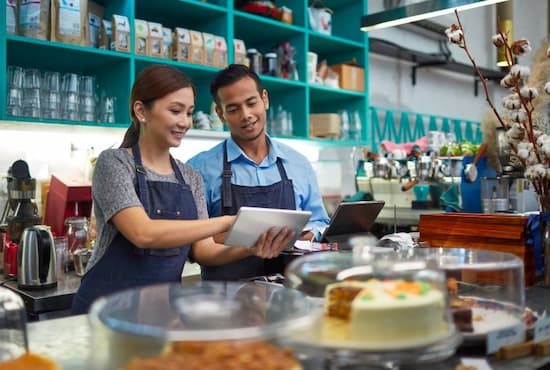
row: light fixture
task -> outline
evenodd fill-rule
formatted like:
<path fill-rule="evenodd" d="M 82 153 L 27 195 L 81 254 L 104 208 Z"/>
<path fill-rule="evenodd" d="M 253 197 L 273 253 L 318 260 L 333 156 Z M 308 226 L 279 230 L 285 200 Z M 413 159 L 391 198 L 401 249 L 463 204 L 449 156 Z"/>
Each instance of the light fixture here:
<path fill-rule="evenodd" d="M 510 1 L 501 4 L 497 4 L 496 8 L 497 26 L 496 32 L 501 32 L 506 38 L 510 45 L 513 41 L 513 5 L 512 1 Z M 503 46 L 497 48 L 497 67 L 508 67 L 508 61 L 506 57 L 506 48 Z"/>
<path fill-rule="evenodd" d="M 361 30 L 365 32 L 399 25 L 439 16 L 453 12 L 455 9 L 461 11 L 498 3 L 507 0 L 429 0 L 411 4 L 395 8 L 385 11 L 362 16 L 361 23 Z"/>

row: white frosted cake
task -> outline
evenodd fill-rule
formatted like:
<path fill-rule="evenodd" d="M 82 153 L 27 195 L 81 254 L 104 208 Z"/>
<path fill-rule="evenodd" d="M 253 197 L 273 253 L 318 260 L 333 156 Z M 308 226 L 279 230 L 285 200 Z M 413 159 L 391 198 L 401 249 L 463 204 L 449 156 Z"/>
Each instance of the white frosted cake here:
<path fill-rule="evenodd" d="M 447 333 L 445 296 L 438 290 L 423 282 L 415 281 L 391 280 L 382 281 L 373 279 L 365 282 L 351 281 L 340 282 L 328 285 L 325 291 L 325 316 L 323 332 L 323 338 L 329 340 L 347 340 L 361 343 L 365 345 L 382 348 L 402 345 L 409 346 L 417 344 L 433 342 Z"/>

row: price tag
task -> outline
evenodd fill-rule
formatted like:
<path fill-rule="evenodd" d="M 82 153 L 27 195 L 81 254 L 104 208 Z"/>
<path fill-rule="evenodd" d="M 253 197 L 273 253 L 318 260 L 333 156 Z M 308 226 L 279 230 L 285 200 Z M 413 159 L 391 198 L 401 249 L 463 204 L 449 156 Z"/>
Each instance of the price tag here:
<path fill-rule="evenodd" d="M 535 325 L 534 332 L 534 343 L 537 343 L 547 339 L 550 338 L 550 317 L 545 317 L 543 318 L 538 320 Z"/>
<path fill-rule="evenodd" d="M 521 323 L 514 326 L 499 330 L 489 332 L 487 335 L 487 354 L 496 353 L 502 346 L 523 342 L 525 339 L 525 325 Z"/>
<path fill-rule="evenodd" d="M 461 361 L 462 365 L 476 368 L 478 370 L 492 370 L 491 366 L 489 364 L 485 359 L 479 358 L 461 358 Z"/>

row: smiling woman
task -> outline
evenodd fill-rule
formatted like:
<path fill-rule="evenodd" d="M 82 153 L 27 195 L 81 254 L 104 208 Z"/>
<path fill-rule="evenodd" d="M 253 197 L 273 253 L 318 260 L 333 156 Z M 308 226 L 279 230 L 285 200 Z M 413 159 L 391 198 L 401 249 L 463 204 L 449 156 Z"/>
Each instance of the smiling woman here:
<path fill-rule="evenodd" d="M 188 166 L 170 156 L 170 148 L 179 146 L 185 134 L 191 126 L 196 92 L 191 80 L 175 68 L 165 65 L 154 65 L 145 69 L 137 76 L 131 94 L 130 104 L 132 121 L 120 148 L 107 150 L 101 153 L 97 160 L 92 183 L 93 198 L 98 234 L 96 246 L 73 303 L 73 313 L 85 313 L 93 301 L 100 296 L 128 288 L 154 284 L 180 281 L 185 262 L 190 255 L 198 263 L 206 265 L 217 265 L 235 261 L 252 255 L 264 258 L 272 258 L 278 255 L 295 234 L 285 229 L 278 231 L 272 229 L 260 235 L 255 245 L 251 247 L 228 247 L 215 243 L 212 235 L 227 231 L 234 219 L 233 215 L 209 219 L 206 209 L 204 189 L 200 174 Z"/>

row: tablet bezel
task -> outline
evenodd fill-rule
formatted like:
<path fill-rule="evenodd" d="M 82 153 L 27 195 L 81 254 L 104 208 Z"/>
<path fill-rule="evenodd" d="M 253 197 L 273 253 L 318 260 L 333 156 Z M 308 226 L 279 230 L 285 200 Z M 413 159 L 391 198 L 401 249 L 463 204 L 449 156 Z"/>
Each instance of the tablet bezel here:
<path fill-rule="evenodd" d="M 250 247 L 254 246 L 261 233 L 266 231 L 273 226 L 279 228 L 287 227 L 295 232 L 295 236 L 284 249 L 292 248 L 294 244 L 299 237 L 304 227 L 310 219 L 312 213 L 308 211 L 254 207 L 246 207 L 242 206 L 238 211 L 234 222 L 231 226 L 224 241 L 224 245 Z"/>
<path fill-rule="evenodd" d="M 334 213 L 329 224 L 323 233 L 321 240 L 324 242 L 330 241 L 330 237 L 336 237 L 364 233 L 369 232 L 375 221 L 385 204 L 384 200 L 374 200 L 372 201 L 341 202 Z"/>

